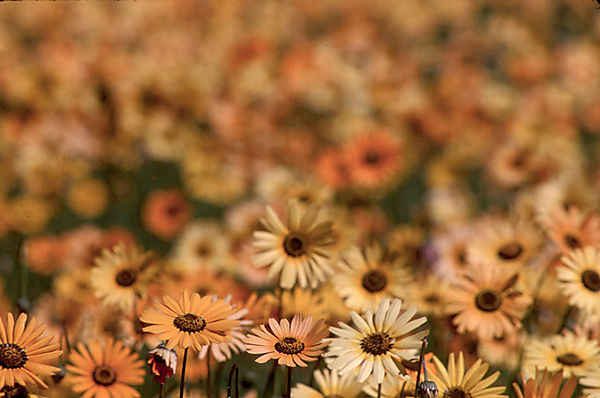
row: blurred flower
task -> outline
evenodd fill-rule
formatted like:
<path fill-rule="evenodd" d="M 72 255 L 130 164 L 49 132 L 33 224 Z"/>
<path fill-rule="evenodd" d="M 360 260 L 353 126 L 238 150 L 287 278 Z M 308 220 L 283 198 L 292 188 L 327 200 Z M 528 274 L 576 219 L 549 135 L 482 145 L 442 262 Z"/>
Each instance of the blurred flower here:
<path fill-rule="evenodd" d="M 40 232 L 44 229 L 51 218 L 54 214 L 54 207 L 52 202 L 41 197 L 27 196 L 19 196 L 9 201 L 7 210 L 8 222 L 10 228 L 20 233 L 27 235 Z"/>
<path fill-rule="evenodd" d="M 248 353 L 262 355 L 254 360 L 258 363 L 264 363 L 272 359 L 276 359 L 280 365 L 285 365 L 289 367 L 307 367 L 306 362 L 317 360 L 317 357 L 323 353 L 323 348 L 328 344 L 322 340 L 327 336 L 327 325 L 321 320 L 314 322 L 310 316 L 304 319 L 299 315 L 295 315 L 290 324 L 286 318 L 278 322 L 271 317 L 268 322 L 270 330 L 263 324 L 258 328 L 252 329 L 244 341 Z"/>
<path fill-rule="evenodd" d="M 24 386 L 31 385 L 36 385 L 47 388 L 46 384 L 40 377 L 49 376 L 61 369 L 48 364 L 59 357 L 63 353 L 59 349 L 58 344 L 53 343 L 53 336 L 44 336 L 44 326 L 38 323 L 33 317 L 26 326 L 28 315 L 22 312 L 15 321 L 12 313 L 8 313 L 6 323 L 0 319 L 0 388 L 9 387 L 19 384 Z"/>
<path fill-rule="evenodd" d="M 314 378 L 318 387 L 318 390 L 301 383 L 297 384 L 291 391 L 292 398 L 323 398 L 333 396 L 348 398 L 354 398 L 360 394 L 361 390 L 361 383 L 357 382 L 354 375 L 350 373 L 340 376 L 337 372 L 326 369 L 320 370 L 318 369 L 313 372 Z"/>
<path fill-rule="evenodd" d="M 536 370 L 535 377 L 529 377 L 526 382 L 522 377 L 523 390 L 519 387 L 517 383 L 512 383 L 512 385 L 518 398 L 571 398 L 574 391 L 577 385 L 577 378 L 572 376 L 563 384 L 563 376 L 562 371 L 554 372 L 550 372 L 546 369 L 542 370 Z"/>
<path fill-rule="evenodd" d="M 67 202 L 72 211 L 79 216 L 85 218 L 94 218 L 100 216 L 105 210 L 108 204 L 108 190 L 105 184 L 102 180 L 89 178 L 79 181 L 73 184 L 70 188 L 67 195 Z"/>
<path fill-rule="evenodd" d="M 237 311 L 223 300 L 212 301 L 211 295 L 202 297 L 197 293 L 189 294 L 184 290 L 178 302 L 168 296 L 163 297 L 162 304 L 156 303 L 156 309 L 147 309 L 139 318 L 149 326 L 142 327 L 144 331 L 157 334 L 163 340 L 167 340 L 167 348 L 178 346 L 185 348 L 191 347 L 198 352 L 205 345 L 215 342 L 224 342 L 228 340 L 228 333 L 231 329 L 240 324 L 238 320 L 228 319 Z"/>
<path fill-rule="evenodd" d="M 376 383 L 382 383 L 386 372 L 394 376 L 398 375 L 400 371 L 394 360 L 412 360 L 414 355 L 413 349 L 420 347 L 422 338 L 427 335 L 428 331 L 417 332 L 416 329 L 427 321 L 424 317 L 412 319 L 418 309 L 413 306 L 400 315 L 401 300 L 395 299 L 390 303 L 390 299 L 385 298 L 380 303 L 375 313 L 369 308 L 361 318 L 355 311 L 350 312 L 355 328 L 351 327 L 342 322 L 338 323 L 339 327 L 332 327 L 328 330 L 337 337 L 329 339 L 331 343 L 325 356 L 332 357 L 332 361 L 327 364 L 330 369 L 338 371 L 342 376 L 360 367 L 357 376 L 357 380 L 362 383 L 372 374 Z"/>
<path fill-rule="evenodd" d="M 39 273 L 48 275 L 61 269 L 64 265 L 63 261 L 66 253 L 62 240 L 55 236 L 51 235 L 38 235 L 40 236 L 30 237 L 25 241 L 23 251 L 25 263 L 35 271 Z"/>
<path fill-rule="evenodd" d="M 253 246 L 259 251 L 251 257 L 254 265 L 260 267 L 270 266 L 269 276 L 272 277 L 281 271 L 280 286 L 285 289 L 291 289 L 297 282 L 303 289 L 309 285 L 313 288 L 325 281 L 326 276 L 333 274 L 333 270 L 328 262 L 329 255 L 328 246 L 333 243 L 330 221 L 318 221 L 318 208 L 314 205 L 301 212 L 297 201 L 289 201 L 286 210 L 287 225 L 283 224 L 273 209 L 267 206 L 267 214 L 261 221 L 267 231 L 254 231 L 254 241 Z"/>
<path fill-rule="evenodd" d="M 148 231 L 164 240 L 168 240 L 172 238 L 180 232 L 191 217 L 191 210 L 190 206 L 179 190 L 173 189 L 168 190 L 158 190 L 151 192 L 143 205 L 141 212 L 142 223 Z"/>
<path fill-rule="evenodd" d="M 326 319 L 328 310 L 327 304 L 324 301 L 319 293 L 309 290 L 305 290 L 297 286 L 292 290 L 285 290 L 279 293 L 281 296 L 281 318 L 291 318 L 296 314 L 300 315 L 304 317 L 310 316 L 314 319 Z"/>
<path fill-rule="evenodd" d="M 137 354 L 126 347 L 120 342 L 109 339 L 103 347 L 95 340 L 90 341 L 87 348 L 83 343 L 77 343 L 77 351 L 72 352 L 69 358 L 71 365 L 67 365 L 67 369 L 74 374 L 70 379 L 73 386 L 73 392 L 81 393 L 85 396 L 100 398 L 100 397 L 117 396 L 128 398 L 140 397 L 139 393 L 131 385 L 143 384 L 144 376 L 143 363 Z"/>
<path fill-rule="evenodd" d="M 187 266 L 190 271 L 196 271 L 204 267 L 214 270 L 220 270 L 227 269 L 230 265 L 230 241 L 228 236 L 216 219 L 200 219 L 194 221 L 186 226 L 175 243 L 174 254 L 174 258 L 181 263 Z"/>
<path fill-rule="evenodd" d="M 547 224 L 549 237 L 560 249 L 562 254 L 567 255 L 573 250 L 582 248 L 588 246 L 600 248 L 600 219 L 597 214 L 592 213 L 586 216 L 582 215 L 575 206 L 568 209 L 558 208 L 550 215 Z"/>

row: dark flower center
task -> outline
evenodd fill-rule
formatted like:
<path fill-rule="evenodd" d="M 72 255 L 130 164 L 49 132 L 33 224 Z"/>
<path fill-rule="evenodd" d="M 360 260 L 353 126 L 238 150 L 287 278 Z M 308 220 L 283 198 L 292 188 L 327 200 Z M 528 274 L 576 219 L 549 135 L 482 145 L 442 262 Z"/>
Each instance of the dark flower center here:
<path fill-rule="evenodd" d="M 502 301 L 501 297 L 495 291 L 489 290 L 484 290 L 480 292 L 475 296 L 475 303 L 477 307 L 481 310 L 485 312 L 493 312 L 500 308 Z"/>
<path fill-rule="evenodd" d="M 133 285 L 135 283 L 137 276 L 137 274 L 134 270 L 126 269 L 119 272 L 116 277 L 116 281 L 118 285 L 126 287 Z"/>
<path fill-rule="evenodd" d="M 391 350 L 394 341 L 387 333 L 379 332 L 367 336 L 362 339 L 360 345 L 362 350 L 367 353 L 376 356 L 385 354 Z"/>
<path fill-rule="evenodd" d="M 516 242 L 512 242 L 504 245 L 498 250 L 498 257 L 503 260 L 511 260 L 515 259 L 521 255 L 523 251 L 522 245 Z"/>
<path fill-rule="evenodd" d="M 200 257 L 207 257 L 209 254 L 210 256 L 211 251 L 210 247 L 203 243 L 199 244 L 198 244 L 195 249 L 196 254 Z"/>
<path fill-rule="evenodd" d="M 424 301 L 431 304 L 439 303 L 440 301 L 440 297 L 434 294 L 430 294 L 426 296 L 425 295 Z"/>
<path fill-rule="evenodd" d="M 344 398 L 344 397 L 337 394 L 332 394 L 324 396 L 324 398 Z"/>
<path fill-rule="evenodd" d="M 191 333 L 203 331 L 206 326 L 206 321 L 200 316 L 190 313 L 185 314 L 177 316 L 173 321 L 173 325 L 182 331 Z"/>
<path fill-rule="evenodd" d="M 297 354 L 303 351 L 305 347 L 304 343 L 295 337 L 285 337 L 281 339 L 276 343 L 275 343 L 274 347 L 277 351 L 281 353 L 290 355 Z"/>
<path fill-rule="evenodd" d="M 600 275 L 596 271 L 592 270 L 585 270 L 581 275 L 581 279 L 584 286 L 591 291 L 596 292 L 600 291 Z"/>
<path fill-rule="evenodd" d="M 443 395 L 443 398 L 471 398 L 471 394 L 470 393 L 463 390 L 460 388 L 456 387 L 445 391 Z"/>
<path fill-rule="evenodd" d="M 572 353 L 567 353 L 557 357 L 556 360 L 560 363 L 567 366 L 577 366 L 583 364 L 584 361 L 577 356 L 576 354 Z"/>
<path fill-rule="evenodd" d="M 104 386 L 108 386 L 113 384 L 116 380 L 116 373 L 113 368 L 106 365 L 98 365 L 94 370 L 92 374 L 93 380 L 98 384 Z"/>
<path fill-rule="evenodd" d="M 12 369 L 21 368 L 27 361 L 28 357 L 24 349 L 17 345 L 12 343 L 4 343 L 0 345 L 0 367 L 7 369 Z"/>
<path fill-rule="evenodd" d="M 173 203 L 166 207 L 166 214 L 171 217 L 175 217 L 179 215 L 183 210 L 183 207 L 178 203 Z"/>
<path fill-rule="evenodd" d="M 377 270 L 370 270 L 363 276 L 362 281 L 362 286 L 368 291 L 373 293 L 378 292 L 382 290 L 386 287 L 387 283 L 387 279 L 385 275 L 381 272 Z"/>
<path fill-rule="evenodd" d="M 581 243 L 578 238 L 570 234 L 568 234 L 564 236 L 564 240 L 568 247 L 572 249 L 581 248 Z"/>
<path fill-rule="evenodd" d="M 293 257 L 297 257 L 305 254 L 307 245 L 307 239 L 303 235 L 296 233 L 290 232 L 285 238 L 283 244 L 284 250 L 289 256 Z"/>
<path fill-rule="evenodd" d="M 456 259 L 460 265 L 462 265 L 466 264 L 466 255 L 465 248 L 463 247 L 459 247 L 456 251 Z"/>
<path fill-rule="evenodd" d="M 379 153 L 375 152 L 367 152 L 364 157 L 365 164 L 366 163 L 372 165 L 376 164 L 380 161 L 381 157 Z"/>

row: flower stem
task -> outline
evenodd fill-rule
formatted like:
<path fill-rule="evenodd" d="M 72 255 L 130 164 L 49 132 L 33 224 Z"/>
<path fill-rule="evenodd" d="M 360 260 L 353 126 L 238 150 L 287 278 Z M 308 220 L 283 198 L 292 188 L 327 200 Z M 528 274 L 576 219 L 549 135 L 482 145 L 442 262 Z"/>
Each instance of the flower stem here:
<path fill-rule="evenodd" d="M 292 367 L 288 366 L 287 369 L 288 369 L 287 378 L 287 385 L 286 398 L 291 398 L 291 392 L 292 374 Z"/>
<path fill-rule="evenodd" d="M 182 365 L 181 375 L 180 386 L 179 398 L 183 398 L 184 394 L 184 390 L 185 374 L 187 359 L 188 351 L 189 347 L 186 347 L 184 351 L 184 355 Z"/>
<path fill-rule="evenodd" d="M 206 389 L 206 397 L 209 398 L 211 397 L 211 377 L 210 356 L 210 351 L 211 353 L 210 346 L 208 347 L 206 358 L 207 364 L 207 368 Z"/>
<path fill-rule="evenodd" d="M 159 383 L 159 392 L 158 394 L 159 398 L 163 398 L 163 391 L 164 385 L 161 383 Z"/>
<path fill-rule="evenodd" d="M 378 386 L 377 394 L 377 398 L 381 398 L 381 391 L 382 383 L 379 383 Z"/>

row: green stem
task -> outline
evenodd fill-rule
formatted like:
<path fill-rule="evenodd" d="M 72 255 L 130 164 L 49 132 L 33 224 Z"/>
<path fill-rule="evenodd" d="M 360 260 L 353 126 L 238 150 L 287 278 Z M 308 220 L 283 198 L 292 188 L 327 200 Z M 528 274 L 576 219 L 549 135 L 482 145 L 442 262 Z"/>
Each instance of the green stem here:
<path fill-rule="evenodd" d="M 161 383 L 159 383 L 159 398 L 163 398 L 163 391 L 164 385 Z"/>
<path fill-rule="evenodd" d="M 288 366 L 287 369 L 288 369 L 287 378 L 287 385 L 286 398 L 291 398 L 291 393 L 292 375 L 292 367 Z"/>
<path fill-rule="evenodd" d="M 189 347 L 186 347 L 184 351 L 184 355 L 182 365 L 181 375 L 180 386 L 179 398 L 183 398 L 184 394 L 185 373 L 187 360 L 188 351 Z"/>
<path fill-rule="evenodd" d="M 382 383 L 379 383 L 378 386 L 377 394 L 377 398 L 381 398 L 381 391 Z"/>
<path fill-rule="evenodd" d="M 207 365 L 207 369 L 206 390 L 206 397 L 209 398 L 211 397 L 211 376 L 210 355 L 210 346 L 209 346 L 206 357 Z"/>

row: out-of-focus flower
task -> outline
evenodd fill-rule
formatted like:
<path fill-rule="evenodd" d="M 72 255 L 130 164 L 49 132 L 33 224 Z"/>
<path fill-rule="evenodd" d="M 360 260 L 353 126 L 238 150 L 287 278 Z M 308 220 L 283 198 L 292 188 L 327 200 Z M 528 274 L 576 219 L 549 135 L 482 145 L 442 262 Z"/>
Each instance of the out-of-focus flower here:
<path fill-rule="evenodd" d="M 200 297 L 198 293 L 189 294 L 184 290 L 178 302 L 168 296 L 164 296 L 162 302 L 156 305 L 156 309 L 147 309 L 139 318 L 149 326 L 142 327 L 144 331 L 157 334 L 163 340 L 167 340 L 167 348 L 172 348 L 178 346 L 185 348 L 191 347 L 198 352 L 205 345 L 215 342 L 224 342 L 228 340 L 228 333 L 231 329 L 239 324 L 239 320 L 228 319 L 237 311 L 231 305 L 220 299 L 213 302 L 211 296 Z"/>
<path fill-rule="evenodd" d="M 448 294 L 451 288 L 447 281 L 433 274 L 426 274 L 422 277 L 417 279 L 415 283 L 415 288 L 411 290 L 411 294 L 406 297 L 408 304 L 417 306 L 420 314 L 441 318 L 445 314 L 447 299 L 448 301 Z"/>
<path fill-rule="evenodd" d="M 148 197 L 143 205 L 141 212 L 142 223 L 148 231 L 164 240 L 170 239 L 180 232 L 191 217 L 191 209 L 189 204 L 185 199 L 180 191 L 175 189 L 161 190 L 153 191 Z"/>
<path fill-rule="evenodd" d="M 599 306 L 600 302 L 600 250 L 592 247 L 584 247 L 586 248 L 573 250 L 569 255 L 562 258 L 563 264 L 556 269 L 560 288 L 563 293 L 568 299 L 570 304 L 582 309 L 591 314 L 598 314 L 600 310 Z"/>
<path fill-rule="evenodd" d="M 333 274 L 333 270 L 328 261 L 329 255 L 328 246 L 333 243 L 330 221 L 318 221 L 318 208 L 314 205 L 301 212 L 296 201 L 289 201 L 286 208 L 286 223 L 285 225 L 271 208 L 267 206 L 267 214 L 261 221 L 267 231 L 255 231 L 253 246 L 259 251 L 251 258 L 256 267 L 270 266 L 269 276 L 272 277 L 281 271 L 280 286 L 286 289 L 291 289 L 297 282 L 303 289 L 309 285 L 314 288 L 325 281 L 326 277 Z"/>
<path fill-rule="evenodd" d="M 297 286 L 292 290 L 285 290 L 279 293 L 281 296 L 281 318 L 291 318 L 296 314 L 300 315 L 304 317 L 310 316 L 314 319 L 326 319 L 328 311 L 327 305 L 318 292 L 303 289 Z"/>
<path fill-rule="evenodd" d="M 47 385 L 41 378 L 53 374 L 61 369 L 48 364 L 57 359 L 62 353 L 54 342 L 52 336 L 44 336 L 44 326 L 32 318 L 27 325 L 27 314 L 21 312 L 16 321 L 11 313 L 7 313 L 6 323 L 0 318 L 0 390 L 6 386 L 11 387 L 19 384 L 24 386 L 31 385 L 37 385 L 47 389 Z"/>
<path fill-rule="evenodd" d="M 7 209 L 8 223 L 10 228 L 20 233 L 28 235 L 40 232 L 44 229 L 54 214 L 54 207 L 52 202 L 41 197 L 29 196 L 20 196 L 9 201 Z"/>
<path fill-rule="evenodd" d="M 67 365 L 67 369 L 74 374 L 70 379 L 73 386 L 73 391 L 94 398 L 113 396 L 118 396 L 126 398 L 136 398 L 141 396 L 132 386 L 142 383 L 144 374 L 143 363 L 138 354 L 126 347 L 119 341 L 109 339 L 103 347 L 98 341 L 91 340 L 87 347 L 82 343 L 77 343 L 77 351 L 72 352 L 69 358 L 71 364 Z"/>
<path fill-rule="evenodd" d="M 542 370 L 536 369 L 535 377 L 529 377 L 526 381 L 522 378 L 523 389 L 516 383 L 511 383 L 518 398 L 571 398 L 574 391 L 577 385 L 577 378 L 573 375 L 563 384 L 563 371 L 550 372 L 546 369 Z M 585 394 L 590 394 L 586 390 Z"/>
<path fill-rule="evenodd" d="M 150 365 L 155 381 L 161 384 L 165 384 L 167 378 L 173 376 L 177 369 L 177 355 L 174 349 L 167 348 L 165 343 L 163 342 L 153 349 L 149 351 L 150 357 L 147 362 Z"/>
<path fill-rule="evenodd" d="M 85 218 L 94 218 L 100 216 L 105 210 L 108 204 L 108 190 L 104 182 L 98 179 L 86 179 L 74 183 L 70 188 L 67 195 L 67 202 L 72 211 L 79 216 Z"/>
<path fill-rule="evenodd" d="M 222 227 L 216 220 L 208 219 L 205 220 L 199 219 L 187 225 L 180 235 L 176 242 L 174 250 L 174 258 L 178 261 L 187 266 L 190 271 L 196 271 L 203 268 L 208 268 L 216 271 L 226 269 L 230 267 L 230 239 Z"/>
<path fill-rule="evenodd" d="M 575 206 L 568 209 L 558 208 L 551 214 L 547 223 L 549 237 L 560 249 L 562 254 L 567 255 L 573 250 L 580 249 L 587 246 L 600 248 L 600 217 L 596 214 L 592 213 L 586 216 L 582 215 Z"/>
<path fill-rule="evenodd" d="M 65 250 L 62 239 L 52 235 L 41 235 L 39 236 L 31 237 L 26 240 L 24 244 L 24 259 L 26 264 L 38 273 L 47 274 L 51 274 L 56 271 L 61 269 L 64 265 Z"/>
<path fill-rule="evenodd" d="M 361 393 L 361 383 L 357 382 L 354 375 L 350 373 L 340 376 L 337 372 L 326 369 L 320 370 L 318 369 L 313 372 L 314 378 L 318 387 L 318 390 L 301 383 L 297 384 L 291 391 L 292 398 L 323 398 L 333 396 L 348 398 L 354 398 Z"/>
<path fill-rule="evenodd" d="M 276 359 L 280 365 L 285 365 L 289 367 L 307 367 L 306 362 L 315 361 L 323 352 L 323 348 L 329 343 L 322 341 L 327 335 L 327 325 L 321 320 L 314 322 L 310 316 L 304 319 L 299 315 L 295 315 L 291 322 L 284 318 L 279 322 L 272 318 L 268 320 L 269 330 L 265 325 L 252 329 L 244 341 L 248 353 L 262 355 L 254 360 L 258 363 L 264 363 L 272 359 Z"/>
<path fill-rule="evenodd" d="M 329 339 L 331 343 L 325 356 L 332 357 L 332 361 L 327 364 L 330 369 L 338 371 L 342 375 L 360 368 L 357 375 L 357 380 L 362 383 L 372 374 L 376 383 L 382 383 L 386 372 L 398 377 L 400 370 L 394 360 L 412 360 L 414 356 L 414 349 L 420 347 L 422 338 L 427 335 L 428 331 L 415 331 L 427 321 L 425 317 L 413 318 L 417 311 L 417 307 L 412 307 L 400 314 L 401 300 L 395 299 L 390 303 L 390 299 L 385 298 L 380 303 L 375 313 L 369 308 L 361 318 L 355 311 L 350 312 L 355 328 L 351 327 L 342 322 L 338 323 L 339 327 L 333 327 L 329 329 L 336 337 Z"/>

